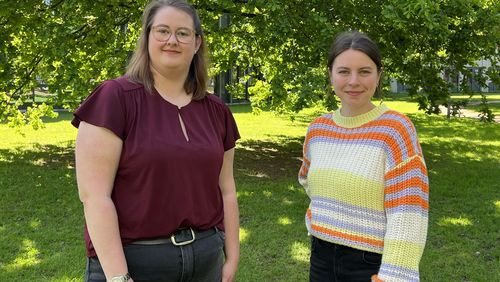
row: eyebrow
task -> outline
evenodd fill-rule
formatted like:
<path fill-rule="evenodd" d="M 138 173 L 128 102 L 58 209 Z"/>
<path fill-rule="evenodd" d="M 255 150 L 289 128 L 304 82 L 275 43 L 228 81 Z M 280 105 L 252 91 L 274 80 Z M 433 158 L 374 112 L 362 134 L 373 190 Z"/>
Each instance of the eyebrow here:
<path fill-rule="evenodd" d="M 361 70 L 370 70 L 374 69 L 370 66 L 367 66 L 359 68 Z M 348 67 L 342 66 L 340 66 L 335 69 L 346 69 L 350 70 L 350 68 Z"/>
<path fill-rule="evenodd" d="M 170 26 L 163 24 L 159 24 L 157 25 L 153 25 L 157 27 L 162 27 L 171 28 Z M 188 27 L 179 27 L 175 30 L 182 29 L 186 29 L 195 30 Z"/>

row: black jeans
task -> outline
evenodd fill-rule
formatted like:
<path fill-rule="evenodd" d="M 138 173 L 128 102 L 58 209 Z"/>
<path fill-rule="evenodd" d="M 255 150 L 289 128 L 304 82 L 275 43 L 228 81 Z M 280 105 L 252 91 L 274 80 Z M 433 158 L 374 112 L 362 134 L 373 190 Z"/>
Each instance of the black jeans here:
<path fill-rule="evenodd" d="M 332 243 L 322 240 L 312 236 L 311 254 L 310 261 L 310 282 L 334 282 L 347 281 L 352 282 L 371 281 L 371 276 L 378 273 L 381 263 L 382 255 L 375 253 L 356 249 L 345 246 Z"/>
<path fill-rule="evenodd" d="M 125 255 L 129 272 L 132 278 L 135 282 L 152 281 L 150 282 L 172 281 L 185 282 L 189 281 L 204 282 L 220 282 L 222 278 L 222 269 L 224 258 L 223 248 L 224 244 L 224 232 L 216 230 L 213 235 L 197 240 L 190 244 L 183 246 L 175 246 L 171 243 L 167 243 L 154 245 L 142 245 L 132 244 L 124 246 Z M 85 282 L 105 282 L 106 280 L 104 273 L 97 257 L 92 257 L 87 259 L 87 264 L 85 278 Z"/>

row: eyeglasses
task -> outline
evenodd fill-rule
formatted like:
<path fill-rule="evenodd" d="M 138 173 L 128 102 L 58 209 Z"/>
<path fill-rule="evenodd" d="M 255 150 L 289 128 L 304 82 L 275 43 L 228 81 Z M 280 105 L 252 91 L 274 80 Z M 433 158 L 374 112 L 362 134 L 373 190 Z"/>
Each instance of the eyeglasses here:
<path fill-rule="evenodd" d="M 159 41 L 164 42 L 168 41 L 172 35 L 173 34 L 169 27 L 165 26 L 156 26 L 151 28 L 153 35 L 154 38 Z M 186 28 L 180 28 L 175 31 L 175 37 L 178 42 L 187 44 L 192 42 L 196 34 L 193 30 Z"/>

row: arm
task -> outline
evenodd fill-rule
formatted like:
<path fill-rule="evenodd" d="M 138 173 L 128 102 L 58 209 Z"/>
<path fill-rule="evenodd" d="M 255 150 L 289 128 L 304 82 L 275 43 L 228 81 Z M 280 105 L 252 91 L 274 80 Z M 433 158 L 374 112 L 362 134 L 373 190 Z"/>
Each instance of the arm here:
<path fill-rule="evenodd" d="M 116 210 L 111 198 L 111 194 L 122 148 L 122 140 L 113 133 L 107 129 L 89 124 L 82 121 L 79 126 L 76 142 L 75 158 L 76 162 L 76 173 L 80 200 L 82 201 L 88 230 L 106 277 L 108 281 L 114 276 L 122 275 L 128 272 L 119 232 Z"/>
<path fill-rule="evenodd" d="M 428 216 L 428 196 L 429 190 L 427 172 L 423 159 L 421 155 L 414 155 L 386 173 L 385 178 L 386 185 L 384 193 L 385 197 L 384 207 L 387 217 L 387 223 L 386 234 L 384 240 L 384 248 L 381 267 L 376 281 L 419 281 L 419 264 L 424 248 L 427 234 Z"/>
<path fill-rule="evenodd" d="M 221 189 L 223 199 L 224 211 L 224 222 L 226 238 L 225 243 L 225 251 L 226 259 L 223 268 L 223 276 L 222 281 L 234 281 L 239 259 L 239 214 L 234 177 L 233 176 L 234 148 L 232 148 L 224 153 L 224 158 L 222 167 L 219 178 L 219 185 Z"/>

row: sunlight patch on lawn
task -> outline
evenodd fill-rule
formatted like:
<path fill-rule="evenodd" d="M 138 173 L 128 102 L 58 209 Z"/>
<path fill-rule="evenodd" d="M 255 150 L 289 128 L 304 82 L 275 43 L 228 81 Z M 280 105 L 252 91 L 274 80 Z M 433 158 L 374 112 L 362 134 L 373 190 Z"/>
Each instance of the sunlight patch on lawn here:
<path fill-rule="evenodd" d="M 7 271 L 13 271 L 25 267 L 33 266 L 38 264 L 41 262 L 38 257 L 40 253 L 38 249 L 35 247 L 35 243 L 31 240 L 25 238 L 22 243 L 22 247 L 21 251 L 18 255 L 13 262 L 3 267 Z"/>
<path fill-rule="evenodd" d="M 309 262 L 310 252 L 310 250 L 308 246 L 301 242 L 294 242 L 291 247 L 291 255 L 294 260 L 302 262 Z"/>
<path fill-rule="evenodd" d="M 496 213 L 494 213 L 498 216 L 500 216 L 500 199 L 499 201 L 495 201 L 494 204 L 496 209 Z"/>
<path fill-rule="evenodd" d="M 265 190 L 262 192 L 265 197 L 270 198 L 271 198 L 273 194 L 272 193 L 272 192 Z"/>
<path fill-rule="evenodd" d="M 291 225 L 292 223 L 292 222 L 289 217 L 282 217 L 278 218 L 278 223 L 281 225 Z"/>
<path fill-rule="evenodd" d="M 469 226 L 473 225 L 470 219 L 462 217 L 457 218 L 445 217 L 439 221 L 438 225 L 443 226 L 451 225 L 460 226 Z"/>
<path fill-rule="evenodd" d="M 32 219 L 30 222 L 30 227 L 34 229 L 38 229 L 38 226 L 39 228 L 41 224 L 41 220 L 39 219 Z"/>
<path fill-rule="evenodd" d="M 36 159 L 31 161 L 32 164 L 36 166 L 43 166 L 47 164 L 47 161 L 43 158 L 39 158 L 41 159 Z"/>
<path fill-rule="evenodd" d="M 254 195 L 254 192 L 252 191 L 238 191 L 237 193 L 237 197 L 241 197 L 245 196 L 249 197 Z"/>
<path fill-rule="evenodd" d="M 241 227 L 240 226 L 239 233 L 240 241 L 241 243 L 245 242 L 249 235 L 249 233 L 245 228 Z"/>
<path fill-rule="evenodd" d="M 248 173 L 242 172 L 247 176 L 259 178 L 269 178 L 269 175 L 266 174 L 262 172 L 246 172 Z M 242 171 L 244 170 L 239 170 Z"/>

